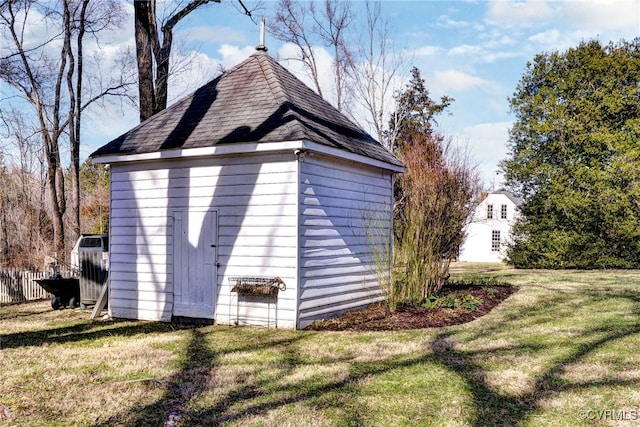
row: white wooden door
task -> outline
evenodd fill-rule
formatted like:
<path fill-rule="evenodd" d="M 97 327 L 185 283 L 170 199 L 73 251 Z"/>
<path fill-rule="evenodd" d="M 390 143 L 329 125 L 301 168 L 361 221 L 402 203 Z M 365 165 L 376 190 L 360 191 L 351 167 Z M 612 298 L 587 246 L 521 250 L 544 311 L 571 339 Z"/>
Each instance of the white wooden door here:
<path fill-rule="evenodd" d="M 214 319 L 217 288 L 216 262 L 217 258 L 217 212 L 213 210 L 184 210 L 174 212 L 174 257 L 173 261 L 174 283 L 174 302 L 173 315 L 177 316 Z"/>

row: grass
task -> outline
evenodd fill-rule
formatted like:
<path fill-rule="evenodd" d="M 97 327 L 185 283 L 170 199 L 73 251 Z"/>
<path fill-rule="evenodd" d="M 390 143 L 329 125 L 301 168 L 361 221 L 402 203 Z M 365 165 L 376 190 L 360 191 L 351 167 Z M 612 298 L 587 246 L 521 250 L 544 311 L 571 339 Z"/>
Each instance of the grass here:
<path fill-rule="evenodd" d="M 315 332 L 215 326 L 192 327 L 133 321 L 89 321 L 87 312 L 70 310 L 52 311 L 47 301 L 0 307 L 0 426 L 141 426 L 184 425 L 327 426 L 520 426 L 640 425 L 640 271 L 520 271 L 489 264 L 453 264 L 451 277 L 462 280 L 493 279 L 518 285 L 519 291 L 488 315 L 470 323 L 453 327 L 399 332 Z"/>

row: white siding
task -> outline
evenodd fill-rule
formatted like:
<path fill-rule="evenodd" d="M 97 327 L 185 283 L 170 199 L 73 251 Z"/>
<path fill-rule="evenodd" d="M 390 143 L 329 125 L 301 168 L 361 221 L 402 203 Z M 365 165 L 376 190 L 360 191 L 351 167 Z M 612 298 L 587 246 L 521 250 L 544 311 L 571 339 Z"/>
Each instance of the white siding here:
<path fill-rule="evenodd" d="M 459 256 L 459 261 L 468 262 L 491 262 L 498 263 L 503 261 L 505 257 L 506 248 L 511 239 L 511 230 L 514 222 L 518 214 L 518 209 L 515 203 L 507 196 L 503 194 L 496 194 L 492 193 L 487 196 L 478 206 L 474 212 L 474 216 L 471 222 L 466 228 L 466 235 L 465 240 L 461 246 Z M 500 250 L 496 251 L 492 250 L 492 231 L 500 231 Z M 507 218 L 501 218 L 503 204 L 507 207 Z M 492 205 L 492 218 L 487 218 L 487 206 Z"/>
<path fill-rule="evenodd" d="M 294 327 L 296 300 L 297 196 L 296 185 L 297 171 L 295 159 L 292 153 L 283 154 L 259 155 L 111 164 L 111 259 L 109 308 L 112 316 L 119 317 L 169 321 L 172 315 L 173 293 L 173 211 L 180 209 L 216 209 L 218 216 L 218 246 L 217 291 L 215 320 L 220 323 L 234 322 L 236 312 L 236 294 L 230 295 L 229 276 L 279 276 L 286 282 L 287 290 L 279 294 L 277 319 L 279 327 Z M 268 317 L 274 315 L 259 304 L 254 312 L 257 324 L 266 323 Z"/>
<path fill-rule="evenodd" d="M 384 253 L 390 237 L 392 198 L 392 176 L 380 170 L 317 155 L 307 157 L 300 165 L 300 193 L 299 197 L 300 223 L 299 231 L 300 247 L 299 273 L 300 277 L 298 327 L 303 328 L 315 320 L 336 316 L 344 312 L 382 299 L 382 293 L 378 283 L 377 258 Z"/>

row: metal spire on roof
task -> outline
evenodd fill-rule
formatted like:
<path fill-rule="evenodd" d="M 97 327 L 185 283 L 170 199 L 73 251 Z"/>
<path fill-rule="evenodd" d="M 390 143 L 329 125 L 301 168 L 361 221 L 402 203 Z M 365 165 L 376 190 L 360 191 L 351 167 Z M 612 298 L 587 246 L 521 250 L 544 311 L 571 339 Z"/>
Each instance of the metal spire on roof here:
<path fill-rule="evenodd" d="M 256 50 L 261 52 L 265 52 L 269 51 L 265 44 L 265 19 L 266 18 L 262 17 L 260 23 L 260 42 L 258 46 L 256 46 Z"/>

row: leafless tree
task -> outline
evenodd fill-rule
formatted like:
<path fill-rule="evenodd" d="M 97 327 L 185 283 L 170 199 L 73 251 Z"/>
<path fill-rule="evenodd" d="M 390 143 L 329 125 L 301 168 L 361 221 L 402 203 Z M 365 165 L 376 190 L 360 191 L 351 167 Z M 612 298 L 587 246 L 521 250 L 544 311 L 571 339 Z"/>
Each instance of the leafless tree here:
<path fill-rule="evenodd" d="M 30 106 L 36 118 L 34 129 L 40 138 L 47 168 L 47 188 L 54 234 L 54 250 L 59 254 L 66 254 L 64 217 L 67 210 L 67 193 L 61 155 L 63 141 L 69 143 L 72 194 L 71 199 L 71 238 L 76 237 L 80 229 L 79 202 L 79 152 L 81 137 L 80 133 L 82 112 L 95 101 L 109 95 L 116 94 L 122 95 L 130 83 L 118 78 L 87 95 L 83 87 L 84 65 L 83 41 L 88 34 L 95 37 L 104 29 L 120 24 L 122 13 L 121 4 L 114 0 L 64 0 L 60 2 L 40 2 L 36 0 L 11 0 L 0 3 L 0 30 L 4 36 L 0 46 L 0 78 L 14 89 L 17 100 L 23 107 Z"/>
<path fill-rule="evenodd" d="M 295 59 L 303 63 L 318 93 L 332 101 L 339 110 L 351 117 L 367 130 L 373 130 L 379 141 L 388 146 L 394 139 L 387 130 L 394 105 L 394 92 L 400 89 L 403 83 L 401 76 L 408 71 L 408 58 L 401 50 L 390 46 L 392 30 L 389 20 L 384 18 L 380 1 L 364 1 L 365 14 L 357 15 L 353 12 L 351 3 L 335 0 L 300 2 L 293 0 L 279 0 L 277 11 L 271 19 L 269 30 L 278 39 L 296 46 L 298 55 Z M 333 76 L 323 76 L 318 51 L 322 47 L 329 48 L 333 59 Z M 323 93 L 323 84 L 332 80 L 334 87 L 333 93 Z"/>
<path fill-rule="evenodd" d="M 272 19 L 268 22 L 268 29 L 277 39 L 285 42 L 294 44 L 299 50 L 299 57 L 294 59 L 301 61 L 304 66 L 307 70 L 315 86 L 317 93 L 322 97 L 322 89 L 320 85 L 318 66 L 313 47 L 314 43 L 313 35 L 307 22 L 308 16 L 311 16 L 311 8 L 312 2 L 299 2 L 292 0 L 279 0 L 276 13 Z"/>
<path fill-rule="evenodd" d="M 51 235 L 52 231 L 51 224 L 46 213 L 44 161 L 39 142 L 24 117 L 24 112 L 10 108 L 0 111 L 0 138 L 7 142 L 1 147 L 4 155 L 0 157 L 0 217 L 0 267 L 37 267 L 43 255 L 49 253 L 52 247 Z"/>
<path fill-rule="evenodd" d="M 395 137 L 393 129 L 397 128 L 398 121 L 394 119 L 389 110 L 394 107 L 393 95 L 395 91 L 399 89 L 403 83 L 401 75 L 406 73 L 408 58 L 400 51 L 389 45 L 392 31 L 389 21 L 383 17 L 380 1 L 372 2 L 366 0 L 366 23 L 362 32 L 364 36 L 357 44 L 356 56 L 352 62 L 353 69 L 350 74 L 353 78 L 354 100 L 364 109 L 365 117 L 361 119 L 374 130 L 378 140 L 390 149 Z"/>
<path fill-rule="evenodd" d="M 134 0 L 136 55 L 138 68 L 140 121 L 143 121 L 166 108 L 168 100 L 168 83 L 170 72 L 170 58 L 172 50 L 174 30 L 177 24 L 195 10 L 210 3 L 218 3 L 222 0 L 206 0 L 178 1 L 174 9 L 161 16 L 157 13 L 157 7 L 156 0 Z M 245 7 L 243 2 L 239 0 L 245 14 L 251 16 L 251 12 Z"/>
<path fill-rule="evenodd" d="M 189 3 L 183 8 L 177 11 L 164 22 L 158 23 L 155 0 L 134 1 L 135 23 L 136 56 L 138 63 L 139 87 L 140 122 L 158 112 L 166 108 L 168 96 L 169 58 L 171 53 L 173 38 L 173 31 L 176 24 L 199 6 L 209 3 L 212 0 L 197 0 Z"/>
<path fill-rule="evenodd" d="M 353 67 L 353 61 L 351 49 L 346 40 L 346 32 L 353 20 L 353 15 L 348 2 L 325 0 L 322 14 L 314 14 L 312 15 L 316 24 L 317 31 L 322 41 L 333 50 L 333 54 L 334 58 L 333 65 L 335 84 L 336 107 L 339 111 L 343 111 L 345 107 L 344 102 L 346 96 L 350 94 L 347 76 L 349 72 Z"/>
<path fill-rule="evenodd" d="M 347 40 L 347 31 L 354 19 L 350 3 L 334 0 L 299 2 L 292 0 L 279 0 L 277 11 L 268 25 L 270 32 L 279 40 L 294 44 L 298 49 L 298 57 L 293 58 L 300 61 L 308 71 L 318 94 L 324 96 L 322 92 L 319 60 L 317 54 L 317 47 L 328 47 L 333 53 L 333 75 L 335 103 L 338 110 L 343 111 L 346 106 L 345 98 L 349 95 L 348 74 L 353 62 L 351 47 Z"/>

